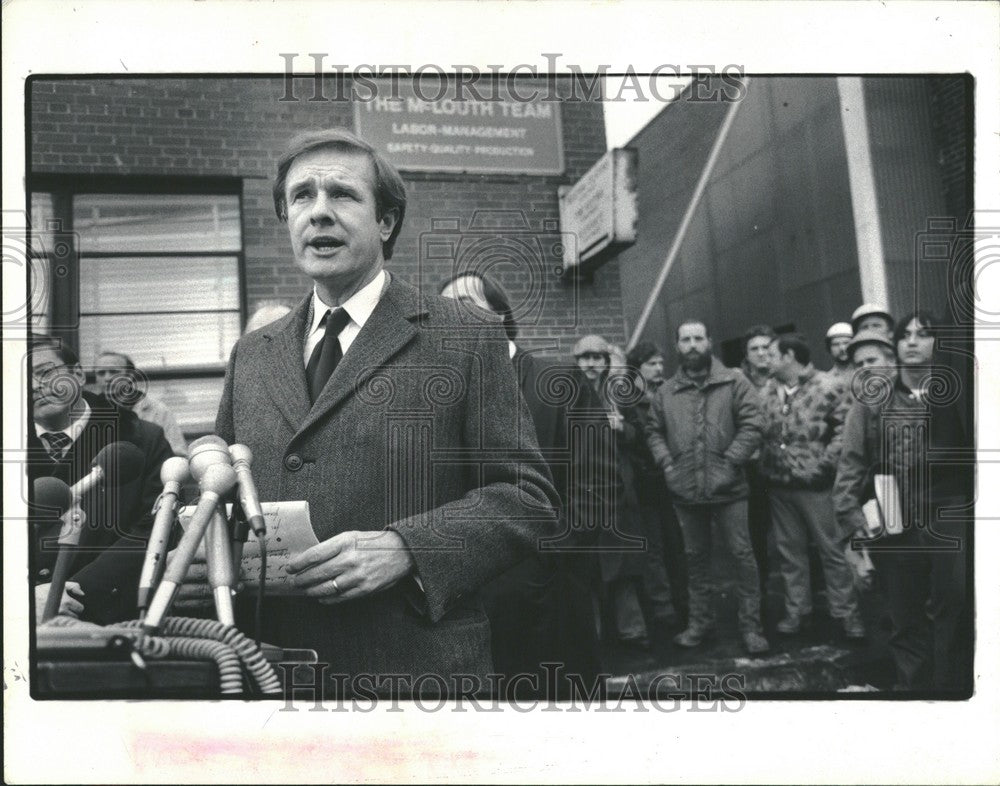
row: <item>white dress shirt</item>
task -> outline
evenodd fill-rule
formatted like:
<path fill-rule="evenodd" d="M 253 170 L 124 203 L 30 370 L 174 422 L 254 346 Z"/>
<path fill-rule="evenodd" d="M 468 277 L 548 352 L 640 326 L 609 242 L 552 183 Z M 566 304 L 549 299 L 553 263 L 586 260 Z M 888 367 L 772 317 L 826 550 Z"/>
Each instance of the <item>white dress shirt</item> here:
<path fill-rule="evenodd" d="M 353 295 L 340 306 L 347 311 L 350 320 L 338 336 L 343 356 L 347 353 L 349 347 L 371 315 L 380 300 L 387 281 L 387 273 L 383 270 L 376 275 L 374 279 Z M 314 285 L 312 308 L 312 324 L 307 332 L 303 355 L 303 364 L 307 366 L 315 347 L 324 338 L 325 326 L 321 327 L 320 322 L 331 307 L 322 301 Z"/>
<path fill-rule="evenodd" d="M 62 452 L 60 457 L 65 457 L 66 454 L 80 436 L 89 421 L 91 414 L 91 409 L 86 401 L 81 396 L 80 401 L 83 407 L 81 415 L 75 420 L 71 421 L 68 427 L 64 429 L 55 431 L 51 429 L 46 429 L 36 422 L 34 424 L 36 435 L 41 439 L 43 434 L 60 432 L 65 434 L 73 441 Z M 48 444 L 45 440 L 41 440 L 46 445 Z"/>

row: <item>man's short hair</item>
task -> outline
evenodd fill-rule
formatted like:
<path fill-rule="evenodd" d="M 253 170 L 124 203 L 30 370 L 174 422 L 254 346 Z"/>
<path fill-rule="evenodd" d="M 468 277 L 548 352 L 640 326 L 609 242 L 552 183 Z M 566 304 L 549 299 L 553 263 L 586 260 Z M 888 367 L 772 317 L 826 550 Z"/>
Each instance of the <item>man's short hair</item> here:
<path fill-rule="evenodd" d="M 896 324 L 893 335 L 893 344 L 898 350 L 898 344 L 905 336 L 908 325 L 911 321 L 916 320 L 918 324 L 926 329 L 931 336 L 935 338 L 935 349 L 937 345 L 936 341 L 941 325 L 941 321 L 934 315 L 928 311 L 924 310 L 917 310 L 908 314 L 904 317 Z"/>
<path fill-rule="evenodd" d="M 695 318 L 684 319 L 677 327 L 676 332 L 676 340 L 680 340 L 680 329 L 685 326 L 690 325 L 699 325 L 703 327 L 705 331 L 706 338 L 712 338 L 707 324 L 703 320 Z"/>
<path fill-rule="evenodd" d="M 70 367 L 75 367 L 81 365 L 79 357 L 72 348 L 68 346 L 66 342 L 58 340 L 48 335 L 36 333 L 31 335 L 30 344 L 30 349 L 32 352 L 45 349 L 52 350 L 59 358 L 63 365 Z"/>
<path fill-rule="evenodd" d="M 792 351 L 796 361 L 802 365 L 807 365 L 810 361 L 811 355 L 809 347 L 803 336 L 797 333 L 783 334 L 775 338 L 779 355 L 783 355 L 790 350 Z"/>
<path fill-rule="evenodd" d="M 636 344 L 626 355 L 626 362 L 628 366 L 637 372 L 642 365 L 655 356 L 663 356 L 663 352 L 654 342 L 644 341 Z"/>
<path fill-rule="evenodd" d="M 748 328 L 745 332 L 742 338 L 742 352 L 745 357 L 749 342 L 756 337 L 764 337 L 768 338 L 769 343 L 778 336 L 770 325 L 762 324 L 757 324 Z"/>
<path fill-rule="evenodd" d="M 391 258 L 396 239 L 402 227 L 407 199 L 404 183 L 398 171 L 372 146 L 353 133 L 342 127 L 304 132 L 293 137 L 278 161 L 277 173 L 272 190 L 276 214 L 282 222 L 287 222 L 287 205 L 285 199 L 285 188 L 288 172 L 297 157 L 320 149 L 331 148 L 364 153 L 371 162 L 375 177 L 374 192 L 376 207 L 376 218 L 380 221 L 389 210 L 397 210 L 398 217 L 390 237 L 382 244 L 383 256 L 386 260 Z"/>
<path fill-rule="evenodd" d="M 102 350 L 97 357 L 100 358 L 101 356 L 110 355 L 120 358 L 122 361 L 126 371 L 131 373 L 136 371 L 136 367 L 132 359 L 127 355 L 121 352 L 112 350 Z"/>
<path fill-rule="evenodd" d="M 439 288 L 439 294 L 456 280 L 467 277 L 474 278 L 480 281 L 485 299 L 489 305 L 491 310 L 502 317 L 504 328 L 511 342 L 515 342 L 518 332 L 518 327 L 512 313 L 509 295 L 499 282 L 488 274 L 471 271 L 466 271 L 455 275 L 442 282 Z"/>

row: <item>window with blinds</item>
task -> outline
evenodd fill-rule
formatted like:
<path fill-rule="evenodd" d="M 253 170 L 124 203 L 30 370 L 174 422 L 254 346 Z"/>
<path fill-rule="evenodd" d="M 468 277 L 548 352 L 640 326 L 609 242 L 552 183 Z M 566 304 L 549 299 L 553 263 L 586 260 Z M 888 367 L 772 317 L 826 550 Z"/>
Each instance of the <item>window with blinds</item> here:
<path fill-rule="evenodd" d="M 31 308 L 31 329 L 36 332 L 48 333 L 50 329 L 51 295 L 51 282 L 55 260 L 55 254 L 48 240 L 52 234 L 47 230 L 55 225 L 53 195 L 49 193 L 37 193 L 32 195 L 31 204 L 31 227 L 37 231 L 32 232 L 29 277 L 29 301 Z"/>
<path fill-rule="evenodd" d="M 52 285 L 74 290 L 46 306 L 56 324 L 69 326 L 62 336 L 76 345 L 85 370 L 90 372 L 102 351 L 128 354 L 148 379 L 148 394 L 164 402 L 189 437 L 211 431 L 222 387 L 225 364 L 242 327 L 242 241 L 239 193 L 33 193 L 33 227 L 52 217 L 53 205 L 63 205 L 63 222 L 76 245 L 74 275 Z"/>

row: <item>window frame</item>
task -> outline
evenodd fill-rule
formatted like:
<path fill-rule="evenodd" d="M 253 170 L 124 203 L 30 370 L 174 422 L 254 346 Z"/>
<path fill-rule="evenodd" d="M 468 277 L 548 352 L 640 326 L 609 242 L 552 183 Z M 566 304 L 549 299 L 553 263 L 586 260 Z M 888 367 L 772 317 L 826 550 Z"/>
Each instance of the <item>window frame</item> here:
<path fill-rule="evenodd" d="M 247 320 L 248 290 L 246 274 L 246 232 L 243 177 L 193 176 L 110 175 L 35 173 L 27 178 L 27 208 L 30 217 L 33 196 L 37 193 L 49 193 L 52 197 L 52 216 L 69 245 L 67 253 L 57 257 L 46 247 L 34 248 L 34 234 L 45 235 L 52 230 L 46 227 L 30 228 L 29 237 L 32 253 L 47 260 L 49 298 L 47 310 L 50 335 L 60 339 L 78 353 L 80 349 L 79 320 L 85 314 L 80 301 L 81 277 L 81 255 L 76 243 L 73 222 L 73 205 L 75 196 L 96 194 L 125 195 L 129 194 L 198 196 L 205 195 L 236 197 L 239 214 L 240 239 L 238 251 L 103 251 L 87 253 L 88 259 L 139 257 L 236 257 L 238 288 L 238 321 L 241 334 Z M 143 373 L 151 380 L 182 380 L 223 378 L 227 361 L 217 363 L 173 366 L 169 368 L 143 368 Z M 93 370 L 84 369 L 89 383 L 95 382 Z M 190 313 L 217 313 L 218 309 L 207 309 Z"/>

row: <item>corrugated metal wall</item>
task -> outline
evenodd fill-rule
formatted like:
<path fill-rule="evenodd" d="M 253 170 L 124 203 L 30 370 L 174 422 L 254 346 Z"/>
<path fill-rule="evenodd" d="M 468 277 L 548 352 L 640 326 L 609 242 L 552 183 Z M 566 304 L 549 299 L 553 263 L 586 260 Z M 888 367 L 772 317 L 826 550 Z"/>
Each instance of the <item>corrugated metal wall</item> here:
<path fill-rule="evenodd" d="M 662 343 L 672 359 L 673 331 L 681 320 L 694 315 L 708 321 L 718 350 L 724 341 L 737 339 L 750 324 L 794 325 L 810 342 L 819 367 L 828 367 L 823 338 L 830 323 L 847 319 L 862 301 L 852 205 L 836 78 L 753 78 L 706 191 L 642 338 Z M 944 191 L 929 109 L 928 78 L 866 79 L 866 99 L 892 309 L 902 312 L 912 303 L 915 236 L 931 217 L 945 214 Z M 634 326 L 657 276 L 726 110 L 726 104 L 695 102 L 681 98 L 662 112 L 629 143 L 639 151 L 639 223 L 637 244 L 618 255 L 622 280 L 622 300 L 627 327 Z M 940 311 L 944 290 L 943 272 L 939 281 L 928 282 L 926 304 Z"/>

